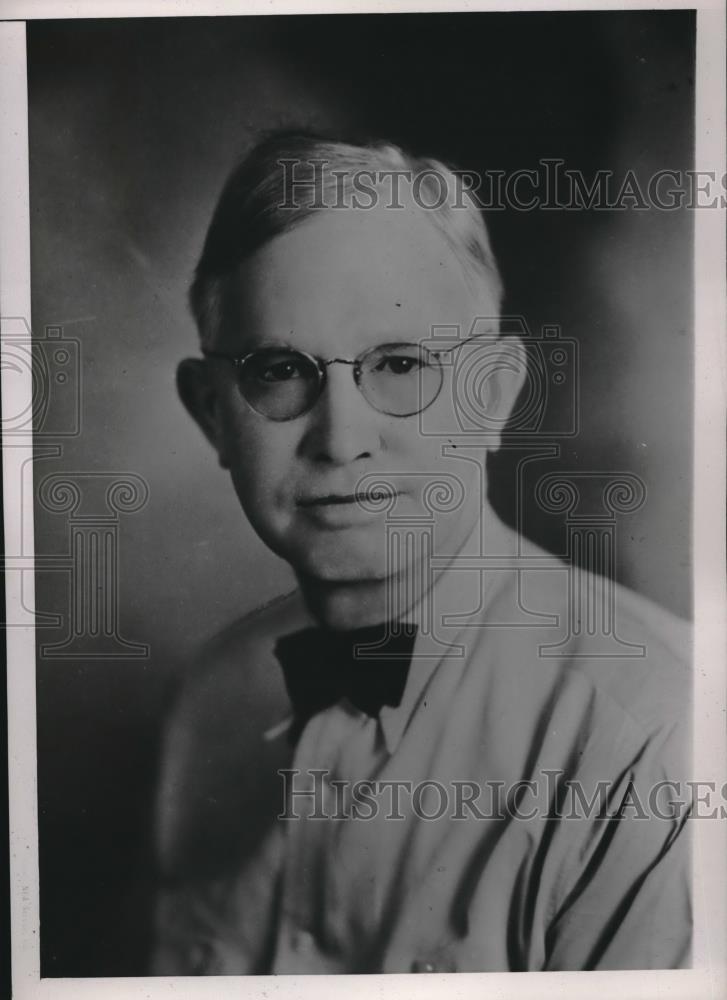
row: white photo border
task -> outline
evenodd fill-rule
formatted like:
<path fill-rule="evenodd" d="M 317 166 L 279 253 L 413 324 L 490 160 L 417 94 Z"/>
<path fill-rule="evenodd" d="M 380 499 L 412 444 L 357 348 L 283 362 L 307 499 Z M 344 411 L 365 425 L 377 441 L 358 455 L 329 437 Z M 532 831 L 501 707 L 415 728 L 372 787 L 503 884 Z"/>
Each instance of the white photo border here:
<path fill-rule="evenodd" d="M 635 972 L 461 973 L 412 977 L 408 975 L 203 977 L 149 977 L 105 979 L 40 979 L 36 720 L 35 709 L 35 633 L 24 606 L 34 606 L 32 507 L 23 511 L 18 470 L 32 455 L 32 438 L 3 439 L 5 553 L 21 553 L 29 571 L 6 576 L 7 621 L 19 623 L 6 630 L 8 662 L 8 709 L 13 996 L 16 1000 L 148 997 L 217 998 L 229 996 L 337 998 L 342 989 L 350 998 L 376 996 L 481 997 L 484 984 L 491 998 L 564 998 L 588 995 L 695 1000 L 727 995 L 727 819 L 693 821 L 693 872 L 695 928 L 692 970 Z M 695 373 L 693 548 L 695 628 L 694 665 L 694 773 L 722 788 L 727 780 L 726 692 L 725 489 L 725 414 L 727 410 L 727 363 L 725 359 L 725 209 L 721 207 L 695 211 Z M 0 28 L 0 297 L 2 317 L 30 317 L 30 273 L 27 82 L 25 21 L 38 19 L 264 15 L 303 13 L 398 13 L 423 11 L 421 2 L 327 2 L 222 0 L 114 0 L 5 0 Z M 426 3 L 426 12 L 623 10 L 684 9 L 697 11 L 696 170 L 723 170 L 725 162 L 725 11 L 721 0 L 596 2 L 481 0 L 477 2 Z M 32 391 L 30 373 L 9 377 L 3 362 L 3 422 L 29 404 Z"/>

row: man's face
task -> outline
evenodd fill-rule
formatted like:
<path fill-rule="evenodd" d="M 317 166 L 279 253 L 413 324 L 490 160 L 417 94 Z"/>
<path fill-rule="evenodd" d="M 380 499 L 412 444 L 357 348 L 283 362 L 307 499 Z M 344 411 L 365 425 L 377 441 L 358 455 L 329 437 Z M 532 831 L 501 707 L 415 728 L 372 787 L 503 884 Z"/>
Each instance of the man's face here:
<path fill-rule="evenodd" d="M 438 552 L 453 554 L 481 512 L 480 469 L 472 462 L 443 455 L 447 437 L 421 434 L 419 415 L 391 416 L 373 409 L 356 386 L 351 365 L 328 365 L 326 387 L 312 410 L 288 421 L 275 421 L 254 411 L 238 391 L 235 368 L 223 360 L 211 360 L 218 397 L 218 449 L 222 463 L 229 467 L 241 505 L 261 539 L 300 573 L 329 582 L 381 580 L 393 573 L 386 556 L 386 513 L 356 499 L 362 478 L 371 474 L 394 487 L 397 523 L 433 518 L 424 500 L 425 489 L 444 475 L 459 477 L 465 497 L 457 510 L 436 514 L 435 541 Z M 227 322 L 214 349 L 233 355 L 273 346 L 293 348 L 325 360 L 355 358 L 376 345 L 428 340 L 433 325 L 457 326 L 465 338 L 476 315 L 495 316 L 495 302 L 476 298 L 447 242 L 420 209 L 391 210 L 382 206 L 369 210 L 323 211 L 267 244 L 241 265 L 232 286 Z M 441 391 L 427 412 L 427 426 L 453 427 L 451 373 L 446 367 Z"/>

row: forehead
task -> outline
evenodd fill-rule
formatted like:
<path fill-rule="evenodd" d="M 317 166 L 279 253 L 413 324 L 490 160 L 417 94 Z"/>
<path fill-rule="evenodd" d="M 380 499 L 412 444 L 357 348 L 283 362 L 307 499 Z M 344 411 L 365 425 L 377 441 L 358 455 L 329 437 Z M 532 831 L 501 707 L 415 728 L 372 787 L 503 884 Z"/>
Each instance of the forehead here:
<path fill-rule="evenodd" d="M 331 349 L 355 353 L 387 338 L 425 339 L 434 324 L 470 326 L 476 312 L 494 308 L 493 303 L 477 302 L 462 265 L 443 235 L 420 208 L 393 209 L 379 205 L 369 210 L 350 208 L 317 212 L 289 232 L 280 235 L 243 262 L 233 280 L 223 336 L 228 350 L 246 350 L 263 343 L 287 343 L 313 353 L 326 353 Z"/>

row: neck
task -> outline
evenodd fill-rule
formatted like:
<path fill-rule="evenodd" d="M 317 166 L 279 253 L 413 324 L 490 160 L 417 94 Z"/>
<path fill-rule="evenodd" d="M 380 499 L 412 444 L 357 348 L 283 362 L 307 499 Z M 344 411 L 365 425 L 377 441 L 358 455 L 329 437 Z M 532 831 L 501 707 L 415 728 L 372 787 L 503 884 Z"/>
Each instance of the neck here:
<path fill-rule="evenodd" d="M 297 574 L 304 599 L 311 613 L 323 627 L 338 631 L 349 630 L 378 624 L 388 620 L 404 618 L 422 594 L 409 594 L 410 586 L 404 586 L 404 580 L 392 577 L 379 580 L 333 582 Z M 409 600 L 401 599 L 405 592 Z"/>

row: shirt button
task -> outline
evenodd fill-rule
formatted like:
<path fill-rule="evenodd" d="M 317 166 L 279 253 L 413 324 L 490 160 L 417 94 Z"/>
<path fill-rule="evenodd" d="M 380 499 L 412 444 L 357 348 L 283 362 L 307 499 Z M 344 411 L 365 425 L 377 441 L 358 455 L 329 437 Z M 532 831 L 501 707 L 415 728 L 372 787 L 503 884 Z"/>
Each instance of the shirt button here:
<path fill-rule="evenodd" d="M 412 973 L 433 973 L 437 971 L 437 967 L 435 963 L 429 960 L 417 959 L 412 963 L 411 970 Z"/>

